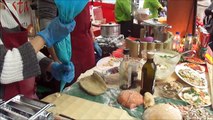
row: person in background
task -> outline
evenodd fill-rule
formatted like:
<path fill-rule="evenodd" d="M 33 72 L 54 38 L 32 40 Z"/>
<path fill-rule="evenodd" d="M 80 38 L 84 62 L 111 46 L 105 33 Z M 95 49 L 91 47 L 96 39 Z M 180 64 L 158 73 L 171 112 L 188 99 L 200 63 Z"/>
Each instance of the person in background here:
<path fill-rule="evenodd" d="M 160 3 L 162 6 L 163 7 L 161 11 L 160 9 L 159 16 L 160 17 L 167 17 L 167 0 L 162 0 Z"/>
<path fill-rule="evenodd" d="M 0 33 L 0 94 L 0 100 L 7 100 L 14 96 L 18 94 L 22 94 L 29 98 L 38 98 L 35 94 L 35 79 L 31 78 L 40 74 L 41 74 L 41 71 L 49 72 L 58 80 L 65 80 L 70 83 L 74 75 L 73 76 L 73 71 L 69 65 L 65 65 L 54 62 L 46 57 L 38 51 L 45 45 L 49 47 L 53 46 L 57 42 L 58 42 L 68 35 L 70 31 L 74 28 L 74 22 L 67 24 L 62 24 L 59 18 L 55 18 L 50 23 L 47 28 L 37 34 L 33 39 L 18 47 L 19 48 L 8 49 L 4 46 L 6 41 Z M 5 3 L 14 14 L 21 24 L 26 28 L 31 24 L 30 15 L 30 6 L 29 6 L 31 2 L 28 0 L 23 1 L 22 0 L 23 4 L 17 4 L 21 1 L 17 0 L 5 0 L 5 2 L 0 2 L 0 20 L 2 27 L 15 30 L 18 25 L 5 5 Z M 24 87 L 21 83 L 20 82 L 24 83 Z M 57 32 L 56 30 L 57 27 Z"/>
<path fill-rule="evenodd" d="M 131 31 L 132 20 L 131 15 L 131 0 L 116 0 L 115 7 L 115 18 L 117 23 L 120 24 L 121 30 L 121 34 L 125 35 L 124 36 L 124 37 L 128 37 L 130 35 Z"/>
<path fill-rule="evenodd" d="M 38 19 L 39 23 L 39 27 L 41 31 L 42 30 L 46 28 L 48 26 L 52 19 L 55 19 L 53 18 L 57 17 L 57 8 L 55 4 L 54 0 L 34 0 L 31 6 L 33 5 L 35 9 L 36 15 Z M 60 86 L 59 87 L 60 81 L 55 80 L 51 80 L 55 78 L 51 77 L 53 76 L 47 72 L 42 72 L 42 74 L 36 79 L 36 83 L 39 88 L 46 88 L 44 89 L 38 89 L 37 92 L 38 97 L 41 98 L 45 97 L 47 95 L 57 92 L 59 92 Z M 57 56 L 53 47 L 49 48 L 45 47 L 40 51 L 44 54 L 56 62 L 60 62 Z"/>
<path fill-rule="evenodd" d="M 149 9 L 151 13 L 150 19 L 151 18 L 158 18 L 158 12 L 164 9 L 163 8 L 163 7 L 158 0 L 144 0 L 144 3 L 143 8 L 149 8 Z"/>
<path fill-rule="evenodd" d="M 34 0 L 33 3 L 36 7 L 37 8 L 36 10 L 36 14 L 39 19 L 39 23 L 40 29 L 41 30 L 45 29 L 47 27 L 51 20 L 57 16 L 57 8 L 55 4 L 54 0 Z M 56 61 L 58 61 L 59 63 L 59 61 L 55 53 L 55 51 L 52 46 L 52 48 L 47 48 L 47 49 L 51 56 L 50 57 Z M 48 54 L 45 50 L 44 48 L 43 52 L 47 54 L 48 56 Z"/>
<path fill-rule="evenodd" d="M 206 10 L 211 3 L 211 0 L 197 0 L 197 17 L 202 21 L 204 19 L 205 13 L 205 8 Z"/>
<path fill-rule="evenodd" d="M 73 52 L 71 60 L 72 60 L 75 66 L 75 77 L 72 83 L 74 83 L 80 75 L 82 73 L 86 72 L 86 70 L 90 69 L 95 66 L 96 61 L 95 60 L 96 58 L 94 52 L 96 52 L 97 57 L 100 58 L 101 58 L 102 54 L 102 50 L 98 44 L 95 40 L 95 37 L 91 28 L 91 23 L 89 6 L 90 4 L 88 3 L 83 10 L 79 15 L 75 17 L 76 25 L 76 26 L 73 32 L 71 32 L 71 36 L 72 50 Z"/>
<path fill-rule="evenodd" d="M 205 16 L 203 20 L 204 21 L 204 25 L 205 29 L 209 32 L 207 33 L 210 33 L 210 37 L 209 44 L 210 47 L 213 51 L 213 3 L 211 3 L 205 10 Z"/>

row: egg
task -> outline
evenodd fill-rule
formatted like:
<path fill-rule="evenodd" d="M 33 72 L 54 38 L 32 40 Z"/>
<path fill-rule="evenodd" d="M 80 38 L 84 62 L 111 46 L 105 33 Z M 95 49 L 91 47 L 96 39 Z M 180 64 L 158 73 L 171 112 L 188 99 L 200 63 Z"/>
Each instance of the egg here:
<path fill-rule="evenodd" d="M 192 101 L 196 101 L 198 98 L 198 96 L 193 96 L 192 99 Z"/>
<path fill-rule="evenodd" d="M 184 93 L 183 96 L 184 99 L 189 100 L 192 98 L 192 95 L 188 93 Z"/>

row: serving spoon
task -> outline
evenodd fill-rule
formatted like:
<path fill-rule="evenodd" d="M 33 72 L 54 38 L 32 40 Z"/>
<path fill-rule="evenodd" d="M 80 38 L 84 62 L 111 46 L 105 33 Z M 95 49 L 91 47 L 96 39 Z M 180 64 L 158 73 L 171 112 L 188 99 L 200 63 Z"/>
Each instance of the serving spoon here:
<path fill-rule="evenodd" d="M 189 50 L 187 51 L 186 51 L 182 53 L 175 55 L 169 58 L 174 58 L 180 55 L 181 56 L 187 53 L 193 52 L 194 55 L 196 52 L 195 50 Z"/>

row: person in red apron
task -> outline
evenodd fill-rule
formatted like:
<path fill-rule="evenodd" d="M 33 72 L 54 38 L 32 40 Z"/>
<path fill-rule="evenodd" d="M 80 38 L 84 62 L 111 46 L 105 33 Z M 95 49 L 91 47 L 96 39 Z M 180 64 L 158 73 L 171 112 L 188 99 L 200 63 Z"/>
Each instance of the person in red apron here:
<path fill-rule="evenodd" d="M 80 14 L 79 14 L 75 17 L 76 25 L 73 32 L 70 33 L 71 35 L 72 55 L 71 60 L 74 64 L 75 70 L 75 77 L 73 81 L 69 84 L 66 85 L 70 85 L 74 83 L 80 75 L 82 73 L 91 68 L 95 66 L 95 51 L 99 59 L 102 55 L 102 51 L 97 42 L 94 41 L 94 36 L 91 29 L 90 13 L 89 8 L 90 3 L 87 3 L 87 4 L 81 12 Z M 47 9 L 48 9 L 51 11 L 55 11 L 55 8 L 52 3 L 50 2 L 54 0 L 48 0 L 48 2 L 40 2 L 40 5 L 38 5 L 39 13 L 40 22 L 44 22 L 44 19 L 46 19 L 46 21 L 51 20 L 50 17 L 52 13 L 44 11 Z M 40 25 L 48 25 L 44 23 L 43 23 Z M 59 59 L 53 59 L 56 61 Z M 53 54 L 54 53 L 50 54 L 53 56 L 56 56 L 51 54 Z M 47 6 L 45 7 L 40 7 L 42 6 Z"/>
<path fill-rule="evenodd" d="M 95 56 L 94 52 L 96 51 L 99 57 L 101 57 L 102 53 L 102 51 L 100 47 L 98 46 L 97 42 L 94 41 L 94 37 L 91 32 L 91 23 L 90 18 L 89 3 L 88 3 L 83 10 L 75 19 L 76 23 L 76 27 L 75 27 L 73 32 L 71 32 L 71 36 L 72 52 L 73 52 L 72 55 L 71 61 L 73 61 L 75 68 L 75 77 L 72 83 L 74 83 L 80 75 L 80 74 L 85 72 L 86 70 L 90 69 L 95 66 Z"/>
<path fill-rule="evenodd" d="M 17 13 L 13 14 L 13 12 L 21 9 L 10 10 L 11 6 L 10 4 L 11 0 L 7 0 L 10 2 L 9 3 L 2 0 L 4 2 L 0 2 L 1 6 L 4 5 L 0 10 L 1 14 L 0 21 L 0 99 L 7 100 L 14 96 L 18 94 L 22 94 L 30 98 L 36 98 L 35 91 L 35 80 L 33 76 L 37 76 L 43 71 L 47 72 L 51 72 L 53 76 L 58 80 L 68 80 L 68 83 L 72 79 L 74 75 L 73 71 L 69 65 L 65 65 L 54 62 L 46 57 L 38 51 L 45 45 L 49 47 L 58 42 L 68 35 L 75 25 L 75 22 L 69 23 L 65 25 L 57 18 L 53 19 L 47 28 L 37 34 L 35 38 L 28 42 L 27 39 L 27 34 L 26 30 L 21 26 L 27 22 L 25 22 L 22 24 L 18 21 L 21 20 L 17 18 Z M 18 29 L 11 27 L 14 23 L 23 29 L 22 31 Z M 5 23 L 6 25 L 9 19 L 9 25 L 12 25 L 7 29 Z M 14 31 L 9 33 L 7 30 Z M 18 1 L 12 1 L 12 2 L 16 3 Z M 54 30 L 57 28 L 58 31 Z M 27 3 L 27 1 L 24 2 Z"/>

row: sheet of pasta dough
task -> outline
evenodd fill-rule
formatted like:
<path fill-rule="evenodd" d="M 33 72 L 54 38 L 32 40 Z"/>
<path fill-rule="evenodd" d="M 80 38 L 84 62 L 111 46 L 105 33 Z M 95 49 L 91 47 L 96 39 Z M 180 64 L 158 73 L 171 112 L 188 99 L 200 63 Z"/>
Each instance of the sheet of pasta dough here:
<path fill-rule="evenodd" d="M 74 119 L 117 119 L 115 120 L 123 119 L 127 119 L 129 120 L 134 119 L 125 111 L 124 110 L 108 106 L 108 105 L 103 104 L 94 102 L 84 99 L 77 97 L 64 94 L 61 93 L 60 96 L 56 96 L 56 93 L 46 97 L 43 99 L 41 100 L 43 101 L 57 105 L 49 110 L 55 114 L 61 114 L 65 115 Z"/>

